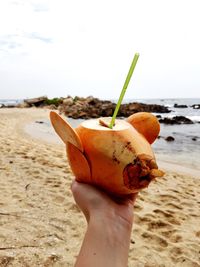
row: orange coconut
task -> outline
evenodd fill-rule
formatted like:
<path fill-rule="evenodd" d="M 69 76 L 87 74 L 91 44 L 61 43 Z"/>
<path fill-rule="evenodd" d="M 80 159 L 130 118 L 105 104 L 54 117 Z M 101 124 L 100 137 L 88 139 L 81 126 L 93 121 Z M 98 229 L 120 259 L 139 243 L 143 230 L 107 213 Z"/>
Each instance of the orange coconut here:
<path fill-rule="evenodd" d="M 138 112 L 128 117 L 127 120 L 133 127 L 145 137 L 150 144 L 152 144 L 156 139 L 157 138 L 160 131 L 160 125 L 158 121 L 157 117 L 150 113 L 146 112 Z"/>
<path fill-rule="evenodd" d="M 155 177 L 163 175 L 162 171 L 158 170 L 154 154 L 150 145 L 146 138 L 128 122 L 124 120 L 116 120 L 113 129 L 106 127 L 107 124 L 105 119 L 95 119 L 86 121 L 79 125 L 75 130 L 68 124 L 65 125 L 65 133 L 63 138 L 63 131 L 59 128 L 63 126 L 63 120 L 59 123 L 59 115 L 55 116 L 51 114 L 51 121 L 57 133 L 59 134 L 66 144 L 68 157 L 70 166 L 78 181 L 94 184 L 111 193 L 118 195 L 123 195 L 137 192 L 149 185 L 149 184 Z M 72 135 L 75 139 L 75 141 L 71 141 Z M 56 122 L 54 121 L 56 117 Z"/>

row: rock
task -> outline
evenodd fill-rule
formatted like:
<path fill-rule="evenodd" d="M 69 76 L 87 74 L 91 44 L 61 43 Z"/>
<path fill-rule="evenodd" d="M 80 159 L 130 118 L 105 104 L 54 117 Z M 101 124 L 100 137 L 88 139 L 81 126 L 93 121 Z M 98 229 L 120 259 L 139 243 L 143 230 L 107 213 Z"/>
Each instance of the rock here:
<path fill-rule="evenodd" d="M 200 109 L 200 104 L 195 104 L 190 107 L 193 107 L 193 109 Z"/>
<path fill-rule="evenodd" d="M 161 105 L 153 104 L 135 103 L 134 102 L 132 103 L 126 104 L 122 104 L 120 108 L 118 116 L 122 116 L 127 117 L 133 114 L 133 113 L 140 112 L 145 112 L 162 113 L 168 113 L 172 111 L 167 108 L 167 107 Z"/>
<path fill-rule="evenodd" d="M 160 123 L 169 124 L 173 125 L 174 124 L 194 124 L 192 123 L 194 122 L 189 119 L 183 116 L 176 116 L 172 118 L 166 118 L 168 117 L 160 119 L 159 120 Z"/>
<path fill-rule="evenodd" d="M 66 105 L 70 106 L 73 105 L 74 101 L 72 97 L 68 97 L 63 99 L 63 104 Z"/>
<path fill-rule="evenodd" d="M 157 118 L 160 119 L 163 117 L 160 115 L 156 115 Z"/>
<path fill-rule="evenodd" d="M 197 141 L 197 137 L 193 137 L 192 139 L 193 141 Z"/>
<path fill-rule="evenodd" d="M 35 121 L 35 123 L 41 124 L 45 123 L 42 121 Z"/>
<path fill-rule="evenodd" d="M 24 102 L 31 106 L 35 106 L 37 107 L 43 105 L 41 104 L 45 104 L 45 102 L 49 99 L 45 96 L 43 96 L 39 97 L 30 99 L 25 99 Z"/>
<path fill-rule="evenodd" d="M 187 108 L 188 106 L 187 105 L 183 105 L 183 104 L 180 105 L 176 103 L 174 104 L 174 108 Z"/>
<path fill-rule="evenodd" d="M 57 106 L 53 104 L 49 105 L 44 107 L 52 110 L 56 110 L 57 108 Z"/>
<path fill-rule="evenodd" d="M 169 136 L 164 139 L 169 142 L 176 140 L 175 139 L 175 138 L 171 136 Z"/>
<path fill-rule="evenodd" d="M 9 104 L 3 105 L 5 104 L 0 104 L 0 108 L 15 108 L 18 106 L 15 104 Z"/>
<path fill-rule="evenodd" d="M 22 102 L 18 104 L 17 107 L 18 108 L 27 108 L 31 107 L 31 105 L 25 102 Z"/>
<path fill-rule="evenodd" d="M 49 99 L 45 96 L 41 96 L 36 98 L 26 99 L 21 103 L 16 106 L 22 108 L 26 108 L 34 106 L 35 107 L 41 107 L 51 109 L 58 109 L 60 114 L 64 113 L 66 116 L 74 118 L 81 118 L 85 119 L 103 117 L 109 117 L 113 115 L 116 105 L 116 104 L 111 101 L 98 99 L 91 96 L 85 97 L 87 98 L 75 96 L 73 99 L 70 95 L 65 98 L 57 98 Z M 166 107 L 161 105 L 157 105 L 151 104 L 151 105 L 140 103 L 133 103 L 126 104 L 122 104 L 118 113 L 118 117 L 127 117 L 133 114 L 133 113 L 142 111 L 158 113 L 165 113 L 172 112 Z M 4 107 L 2 104 L 0 107 Z"/>

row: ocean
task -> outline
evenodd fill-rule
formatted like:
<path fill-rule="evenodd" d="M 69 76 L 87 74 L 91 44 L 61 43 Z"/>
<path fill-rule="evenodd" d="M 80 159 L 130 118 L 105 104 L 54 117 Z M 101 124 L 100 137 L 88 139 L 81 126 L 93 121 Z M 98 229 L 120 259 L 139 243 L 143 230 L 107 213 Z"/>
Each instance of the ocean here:
<path fill-rule="evenodd" d="M 163 105 L 168 107 L 172 111 L 169 113 L 163 113 L 161 114 L 157 113 L 154 115 L 160 115 L 164 117 L 184 116 L 192 120 L 195 123 L 193 124 L 171 125 L 161 124 L 160 138 L 152 145 L 154 151 L 157 157 L 162 160 L 163 159 L 171 163 L 179 164 L 197 169 L 200 169 L 200 109 L 196 109 L 191 106 L 200 104 L 200 98 L 183 99 L 175 98 L 173 99 L 129 99 L 124 101 L 124 103 L 133 102 L 139 102 L 149 104 L 158 104 Z M 52 128 L 49 121 L 44 121 L 43 126 L 43 132 L 50 135 L 54 135 Z M 7 105 L 13 105 L 17 103 L 21 102 L 21 100 L 0 100 L 0 107 L 2 104 Z M 84 120 L 77 120 L 68 118 L 69 123 L 75 127 Z M 173 107 L 175 104 L 181 105 L 185 105 L 188 107 L 182 108 Z M 174 138 L 174 141 L 166 141 L 166 137 L 171 136 Z M 35 124 L 35 130 L 37 131 L 40 126 Z M 34 124 L 31 129 L 34 130 Z"/>

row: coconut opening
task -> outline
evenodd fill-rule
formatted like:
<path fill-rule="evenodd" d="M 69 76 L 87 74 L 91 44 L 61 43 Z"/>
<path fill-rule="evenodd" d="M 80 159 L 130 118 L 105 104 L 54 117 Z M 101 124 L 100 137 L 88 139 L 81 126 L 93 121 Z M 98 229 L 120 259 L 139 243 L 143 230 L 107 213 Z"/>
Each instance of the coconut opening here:
<path fill-rule="evenodd" d="M 116 131 L 125 130 L 131 127 L 131 126 L 128 122 L 119 119 L 115 120 L 115 124 L 113 128 L 111 129 L 110 130 L 109 125 L 110 123 L 111 117 L 104 117 L 97 119 L 93 119 L 84 121 L 81 125 L 86 128 L 96 130 L 112 131 Z"/>
<path fill-rule="evenodd" d="M 102 126 L 110 128 L 109 126 L 111 122 L 112 118 L 110 117 L 106 117 L 104 118 L 99 118 L 99 124 Z M 114 128 L 115 124 L 115 122 L 113 126 Z"/>

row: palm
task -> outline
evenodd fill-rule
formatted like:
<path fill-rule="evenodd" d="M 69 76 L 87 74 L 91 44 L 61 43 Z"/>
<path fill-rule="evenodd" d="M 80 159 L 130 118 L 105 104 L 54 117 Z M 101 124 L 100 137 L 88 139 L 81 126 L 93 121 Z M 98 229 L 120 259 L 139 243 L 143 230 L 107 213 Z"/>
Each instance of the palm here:
<path fill-rule="evenodd" d="M 75 199 L 78 205 L 85 214 L 87 221 L 92 214 L 98 215 L 109 216 L 116 216 L 116 218 L 123 220 L 132 225 L 133 217 L 133 205 L 136 198 L 136 194 L 122 198 L 114 198 L 105 193 L 98 189 L 90 185 L 74 182 L 72 186 L 72 190 Z"/>

